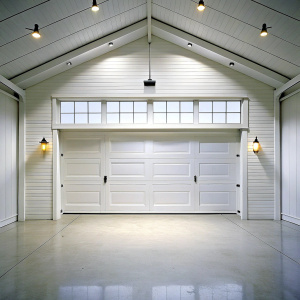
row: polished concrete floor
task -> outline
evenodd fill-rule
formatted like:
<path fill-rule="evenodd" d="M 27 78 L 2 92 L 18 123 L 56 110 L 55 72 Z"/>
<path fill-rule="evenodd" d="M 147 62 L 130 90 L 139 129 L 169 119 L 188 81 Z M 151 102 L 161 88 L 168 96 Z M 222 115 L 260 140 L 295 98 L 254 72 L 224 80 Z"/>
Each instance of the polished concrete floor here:
<path fill-rule="evenodd" d="M 0 229 L 0 299 L 62 299 L 141 300 L 145 299 L 158 300 L 238 299 L 300 299 L 300 227 L 284 221 L 241 221 L 236 215 L 64 215 L 60 221 L 27 221 L 23 223 L 15 223 Z"/>

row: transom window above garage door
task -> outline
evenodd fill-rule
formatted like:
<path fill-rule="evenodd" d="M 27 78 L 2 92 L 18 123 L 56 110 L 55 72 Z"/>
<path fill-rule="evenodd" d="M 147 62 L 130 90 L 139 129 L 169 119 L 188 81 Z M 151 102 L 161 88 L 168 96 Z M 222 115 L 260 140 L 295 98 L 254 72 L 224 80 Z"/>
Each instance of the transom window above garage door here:
<path fill-rule="evenodd" d="M 170 128 L 248 128 L 248 100 L 229 100 L 150 100 L 143 99 L 131 100 L 117 100 L 93 99 L 89 101 L 77 100 L 62 100 L 54 99 L 53 104 L 53 128 L 61 129 L 84 128 L 119 128 L 143 128 L 157 128 L 157 129 Z"/>

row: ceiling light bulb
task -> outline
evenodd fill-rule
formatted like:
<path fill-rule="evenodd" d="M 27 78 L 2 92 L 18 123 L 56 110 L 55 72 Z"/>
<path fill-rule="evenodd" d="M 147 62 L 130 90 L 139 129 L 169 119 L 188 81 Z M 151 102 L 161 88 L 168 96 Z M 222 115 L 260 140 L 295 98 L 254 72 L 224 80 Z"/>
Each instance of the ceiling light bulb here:
<path fill-rule="evenodd" d="M 263 37 L 268 35 L 267 28 L 272 28 L 270 27 L 266 27 L 268 26 L 264 23 L 262 26 L 262 30 L 261 31 L 260 36 L 264 36 Z"/>
<path fill-rule="evenodd" d="M 95 12 L 99 10 L 99 8 L 97 4 L 96 0 L 93 0 L 92 9 L 91 7 L 92 11 L 96 11 Z"/>
<path fill-rule="evenodd" d="M 113 46 L 113 42 L 109 42 L 108 46 L 111 47 Z"/>
<path fill-rule="evenodd" d="M 230 62 L 229 65 L 231 67 L 235 66 L 234 65 L 234 62 Z"/>
<path fill-rule="evenodd" d="M 35 24 L 34 27 L 32 35 L 34 38 L 40 38 L 41 36 L 39 32 L 38 25 L 39 24 Z"/>
<path fill-rule="evenodd" d="M 202 0 L 200 0 L 197 8 L 199 11 L 203 11 L 205 8 L 204 1 Z"/>
<path fill-rule="evenodd" d="M 188 47 L 192 47 L 192 43 L 188 43 L 187 45 Z"/>
<path fill-rule="evenodd" d="M 67 66 L 71 66 L 72 65 L 72 61 L 71 63 L 70 61 L 66 63 Z"/>

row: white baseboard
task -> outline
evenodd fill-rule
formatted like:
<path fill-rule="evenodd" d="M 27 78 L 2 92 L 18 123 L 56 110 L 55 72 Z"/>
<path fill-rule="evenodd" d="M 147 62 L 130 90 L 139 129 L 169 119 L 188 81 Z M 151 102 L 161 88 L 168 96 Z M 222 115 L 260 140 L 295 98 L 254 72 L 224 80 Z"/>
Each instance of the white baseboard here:
<path fill-rule="evenodd" d="M 17 215 L 11 217 L 1 220 L 0 221 L 0 227 L 2 227 L 17 221 Z"/>
<path fill-rule="evenodd" d="M 296 217 L 284 214 L 282 214 L 282 220 L 283 220 L 293 223 L 297 225 L 300 225 L 300 219 Z"/>

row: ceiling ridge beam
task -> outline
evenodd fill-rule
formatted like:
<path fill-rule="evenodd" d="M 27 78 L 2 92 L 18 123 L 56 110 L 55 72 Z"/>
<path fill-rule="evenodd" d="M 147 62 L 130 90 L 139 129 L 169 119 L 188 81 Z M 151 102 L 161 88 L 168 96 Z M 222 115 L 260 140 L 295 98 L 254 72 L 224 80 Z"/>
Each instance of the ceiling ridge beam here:
<path fill-rule="evenodd" d="M 281 87 L 284 84 L 290 79 L 278 73 L 240 56 L 197 37 L 194 36 L 174 27 L 154 19 L 152 21 L 152 33 L 158 37 L 182 47 L 187 48 L 187 42 L 193 43 L 193 47 L 188 49 L 191 51 L 228 67 L 230 62 L 234 62 L 234 70 L 242 73 L 255 79 L 265 83 L 275 88 Z"/>

